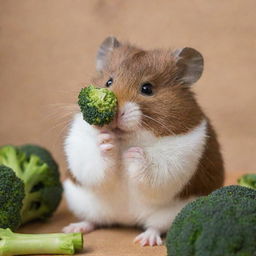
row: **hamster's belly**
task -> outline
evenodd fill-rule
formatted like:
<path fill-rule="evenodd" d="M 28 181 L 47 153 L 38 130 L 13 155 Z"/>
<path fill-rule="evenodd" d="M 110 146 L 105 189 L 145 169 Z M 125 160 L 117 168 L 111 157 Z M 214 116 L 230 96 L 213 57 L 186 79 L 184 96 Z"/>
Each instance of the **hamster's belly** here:
<path fill-rule="evenodd" d="M 97 208 L 101 207 L 100 213 L 101 213 L 98 217 L 100 223 L 105 224 L 119 224 L 131 226 L 132 225 L 143 225 L 148 216 L 156 212 L 159 208 L 159 204 L 161 204 L 161 209 L 163 206 L 170 207 L 170 199 L 168 203 L 163 200 L 162 202 L 157 199 L 157 205 L 154 200 L 154 199 L 149 196 L 148 197 L 143 194 L 139 191 L 132 185 L 128 183 L 127 179 L 121 178 L 119 183 L 115 185 L 115 187 L 110 189 L 102 194 L 97 193 L 93 191 L 89 193 L 94 193 L 94 197 L 97 202 Z"/>

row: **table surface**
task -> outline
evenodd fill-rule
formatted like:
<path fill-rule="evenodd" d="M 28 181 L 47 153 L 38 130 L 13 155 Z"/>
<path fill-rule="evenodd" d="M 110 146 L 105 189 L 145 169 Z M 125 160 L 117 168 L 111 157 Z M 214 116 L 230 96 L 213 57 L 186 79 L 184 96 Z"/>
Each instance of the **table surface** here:
<path fill-rule="evenodd" d="M 97 256 L 126 256 L 130 255 L 134 256 L 145 255 L 149 256 L 162 255 L 166 255 L 166 250 L 164 246 L 146 247 L 142 247 L 138 244 L 134 244 L 133 241 L 134 237 L 141 231 L 133 228 L 109 228 L 107 229 L 100 229 L 88 234 L 84 235 L 84 250 L 78 255 Z M 43 233 L 60 232 L 63 227 L 71 222 L 76 221 L 75 217 L 70 213 L 68 211 L 66 207 L 65 202 L 62 202 L 61 205 L 55 215 L 49 220 L 45 223 L 38 222 L 29 224 L 21 228 L 18 232 L 27 233 Z M 225 185 L 237 184 L 236 183 L 237 178 L 241 176 L 244 173 L 235 172 L 231 173 L 231 172 L 226 175 L 226 180 Z"/>

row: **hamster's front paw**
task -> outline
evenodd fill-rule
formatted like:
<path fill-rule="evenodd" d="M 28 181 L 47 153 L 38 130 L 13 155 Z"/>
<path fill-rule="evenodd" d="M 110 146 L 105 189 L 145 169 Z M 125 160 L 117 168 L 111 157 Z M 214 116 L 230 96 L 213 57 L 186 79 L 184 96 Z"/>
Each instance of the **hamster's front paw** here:
<path fill-rule="evenodd" d="M 123 155 L 123 159 L 125 167 L 131 177 L 135 178 L 141 175 L 147 166 L 147 161 L 143 149 L 139 147 L 130 147 Z"/>
<path fill-rule="evenodd" d="M 103 156 L 105 156 L 110 153 L 113 152 L 114 148 L 114 140 L 115 142 L 114 134 L 112 132 L 105 130 L 103 130 L 99 133 L 98 138 L 98 144 L 101 152 Z"/>

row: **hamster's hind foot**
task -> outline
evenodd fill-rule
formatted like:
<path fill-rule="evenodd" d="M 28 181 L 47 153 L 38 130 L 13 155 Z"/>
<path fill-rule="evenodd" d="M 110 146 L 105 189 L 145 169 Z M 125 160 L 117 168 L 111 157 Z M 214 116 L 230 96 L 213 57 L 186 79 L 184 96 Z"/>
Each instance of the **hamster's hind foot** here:
<path fill-rule="evenodd" d="M 84 221 L 82 222 L 72 223 L 65 227 L 64 227 L 62 231 L 65 233 L 73 233 L 80 232 L 86 234 L 84 233 L 89 233 L 94 230 L 95 230 L 95 225 L 90 222 Z"/>
<path fill-rule="evenodd" d="M 139 242 L 141 246 L 145 246 L 148 245 L 150 246 L 161 245 L 163 244 L 160 233 L 159 231 L 153 228 L 148 228 L 146 231 L 137 236 L 134 240 L 135 243 Z"/>

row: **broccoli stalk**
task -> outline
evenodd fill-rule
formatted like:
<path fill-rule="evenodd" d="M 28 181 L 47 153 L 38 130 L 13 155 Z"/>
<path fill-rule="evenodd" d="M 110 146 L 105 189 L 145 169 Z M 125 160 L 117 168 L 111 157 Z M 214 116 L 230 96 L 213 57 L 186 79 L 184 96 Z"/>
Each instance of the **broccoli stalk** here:
<path fill-rule="evenodd" d="M 39 202 L 41 197 L 41 191 L 37 189 L 36 185 L 38 187 L 42 186 L 41 181 L 45 179 L 42 179 L 47 171 L 48 167 L 46 163 L 40 163 L 40 158 L 35 155 L 31 155 L 29 162 L 25 162 L 24 165 L 26 172 L 21 173 L 17 173 L 17 176 L 23 180 L 25 185 L 25 192 L 26 196 L 23 201 L 23 206 L 21 214 L 22 218 L 22 223 L 26 223 L 38 217 L 38 210 L 40 207 L 40 214 L 45 214 L 43 213 L 48 212 L 48 209 L 46 205 L 39 205 L 35 202 Z M 33 202 L 35 203 L 30 203 Z"/>
<path fill-rule="evenodd" d="M 0 229 L 0 256 L 18 255 L 35 254 L 74 254 L 76 250 L 79 250 L 83 248 L 83 237 L 81 233 L 75 233 L 65 234 L 61 233 L 51 234 L 22 234 L 14 233 L 9 229 Z"/>

